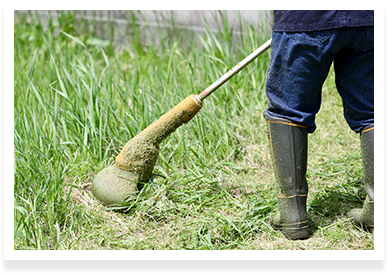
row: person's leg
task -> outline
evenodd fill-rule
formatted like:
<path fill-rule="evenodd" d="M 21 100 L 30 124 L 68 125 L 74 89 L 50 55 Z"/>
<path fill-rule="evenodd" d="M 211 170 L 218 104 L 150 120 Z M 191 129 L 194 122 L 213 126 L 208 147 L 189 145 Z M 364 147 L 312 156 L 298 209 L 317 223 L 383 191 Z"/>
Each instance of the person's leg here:
<path fill-rule="evenodd" d="M 266 91 L 269 103 L 268 108 L 264 113 L 267 123 L 271 150 L 278 187 L 278 199 L 279 213 L 275 215 L 272 221 L 274 228 L 281 231 L 287 238 L 295 240 L 308 238 L 309 234 L 306 207 L 308 188 L 306 179 L 307 159 L 307 134 L 315 131 L 315 114 L 319 111 L 321 100 L 321 89 L 330 68 L 334 55 L 331 51 L 331 31 L 308 33 L 273 33 L 271 49 L 271 59 L 267 73 L 266 86 Z"/>
<path fill-rule="evenodd" d="M 347 34 L 349 41 L 346 47 L 339 52 L 334 61 L 337 88 L 343 100 L 345 118 L 352 130 L 360 133 L 361 149 L 363 161 L 364 179 L 367 195 L 362 209 L 355 209 L 349 212 L 350 217 L 358 224 L 362 225 L 368 231 L 373 232 L 374 228 L 374 128 L 374 46 L 373 27 L 366 27 L 362 28 L 353 28 Z"/>

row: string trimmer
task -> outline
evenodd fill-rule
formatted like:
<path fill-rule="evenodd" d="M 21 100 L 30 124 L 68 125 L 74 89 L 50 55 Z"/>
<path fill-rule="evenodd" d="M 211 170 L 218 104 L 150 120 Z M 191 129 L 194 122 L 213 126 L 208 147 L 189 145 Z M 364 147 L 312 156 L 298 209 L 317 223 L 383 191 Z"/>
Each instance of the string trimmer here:
<path fill-rule="evenodd" d="M 150 179 L 159 154 L 159 144 L 163 140 L 171 133 L 175 131 L 178 127 L 192 119 L 201 108 L 204 99 L 235 75 L 269 48 L 272 40 L 270 39 L 248 56 L 198 95 L 190 95 L 132 139 L 126 143 L 119 155 L 116 158 L 115 165 L 105 168 L 95 176 L 92 186 L 92 192 L 95 197 L 105 205 L 110 205 L 122 202 L 136 191 L 137 183 L 146 182 Z"/>

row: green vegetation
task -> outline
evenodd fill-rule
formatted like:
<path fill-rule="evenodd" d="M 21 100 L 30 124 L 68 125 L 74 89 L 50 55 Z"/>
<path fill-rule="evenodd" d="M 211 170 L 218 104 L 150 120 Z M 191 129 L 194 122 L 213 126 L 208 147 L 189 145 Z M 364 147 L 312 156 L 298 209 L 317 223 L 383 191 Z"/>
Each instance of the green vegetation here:
<path fill-rule="evenodd" d="M 342 115 L 342 102 L 335 89 L 333 72 L 323 87 L 323 106 L 317 117 L 318 130 L 310 138 L 308 178 L 310 189 L 308 208 L 312 234 L 309 240 L 293 242 L 286 239 L 269 225 L 269 220 L 276 210 L 276 196 L 263 112 L 267 106 L 264 86 L 266 69 L 269 59 L 269 50 L 208 98 L 197 116 L 162 142 L 160 156 L 155 169 L 155 176 L 139 190 L 137 198 L 118 208 L 103 208 L 91 194 L 90 187 L 94 175 L 112 163 L 125 143 L 190 94 L 198 94 L 229 69 L 268 39 L 271 35 L 241 21 L 244 35 L 233 35 L 233 30 L 228 27 L 226 16 L 219 13 L 213 15 L 219 19 L 219 33 L 214 35 L 209 29 L 204 33 L 196 33 L 176 28 L 169 29 L 165 35 L 146 43 L 145 37 L 150 28 L 146 25 L 139 27 L 136 20 L 137 12 L 131 12 L 127 29 L 129 47 L 113 46 L 114 36 L 105 37 L 86 27 L 89 23 L 76 18 L 74 13 L 60 12 L 58 18 L 49 18 L 44 23 L 34 13 L 20 14 L 15 17 L 14 142 L 15 157 L 14 212 L 14 249 L 23 249 L 247 249 L 374 249 L 373 236 L 352 225 L 346 214 L 353 207 L 361 207 L 365 194 L 362 182 L 362 168 L 358 136 L 349 129 Z"/>

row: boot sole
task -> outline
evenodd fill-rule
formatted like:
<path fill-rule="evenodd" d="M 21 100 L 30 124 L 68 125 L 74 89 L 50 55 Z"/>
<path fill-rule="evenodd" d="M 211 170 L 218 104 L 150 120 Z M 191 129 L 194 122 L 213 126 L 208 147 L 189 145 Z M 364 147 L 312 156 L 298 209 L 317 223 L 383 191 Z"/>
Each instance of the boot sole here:
<path fill-rule="evenodd" d="M 284 224 L 280 225 L 276 225 L 274 224 L 272 225 L 274 229 L 279 231 L 283 233 L 287 239 L 292 240 L 303 240 L 309 238 L 310 235 L 309 230 L 309 226 L 305 223 L 301 224 L 296 224 L 288 225 Z"/>

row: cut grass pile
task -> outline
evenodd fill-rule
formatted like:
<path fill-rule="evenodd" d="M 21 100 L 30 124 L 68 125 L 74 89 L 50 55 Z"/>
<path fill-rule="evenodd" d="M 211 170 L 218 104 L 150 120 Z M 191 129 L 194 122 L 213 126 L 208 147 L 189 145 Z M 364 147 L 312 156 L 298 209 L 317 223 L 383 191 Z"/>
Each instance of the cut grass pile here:
<path fill-rule="evenodd" d="M 149 30 L 147 26 L 139 28 L 132 19 L 127 27 L 131 34 L 129 47 L 114 48 L 111 37 L 105 40 L 89 29 L 79 28 L 73 13 L 60 12 L 59 17 L 43 23 L 33 12 L 15 17 L 14 141 L 15 159 L 14 192 L 14 245 L 15 249 L 235 249 L 373 249 L 373 235 L 366 233 L 351 223 L 346 214 L 351 208 L 361 207 L 365 194 L 362 182 L 362 168 L 358 136 L 349 130 L 342 116 L 342 104 L 334 85 L 334 77 L 331 73 L 323 88 L 323 106 L 317 117 L 318 130 L 310 138 L 308 178 L 310 190 L 308 202 L 308 210 L 312 236 L 306 241 L 289 241 L 270 227 L 269 220 L 276 210 L 275 183 L 270 160 L 265 122 L 262 113 L 266 107 L 264 87 L 266 69 L 269 59 L 269 50 L 204 101 L 203 109 L 188 124 L 181 127 L 161 143 L 161 149 L 152 180 L 140 187 L 137 197 L 120 207 L 106 208 L 99 204 L 91 194 L 90 187 L 93 177 L 102 169 L 112 164 L 125 143 L 190 94 L 197 94 L 268 39 L 270 35 L 241 22 L 245 35 L 234 36 L 227 23 L 228 18 L 220 13 L 214 14 L 219 20 L 219 33 L 214 35 L 209 29 L 201 34 L 175 29 L 155 44 L 145 43 L 144 36 Z"/>

